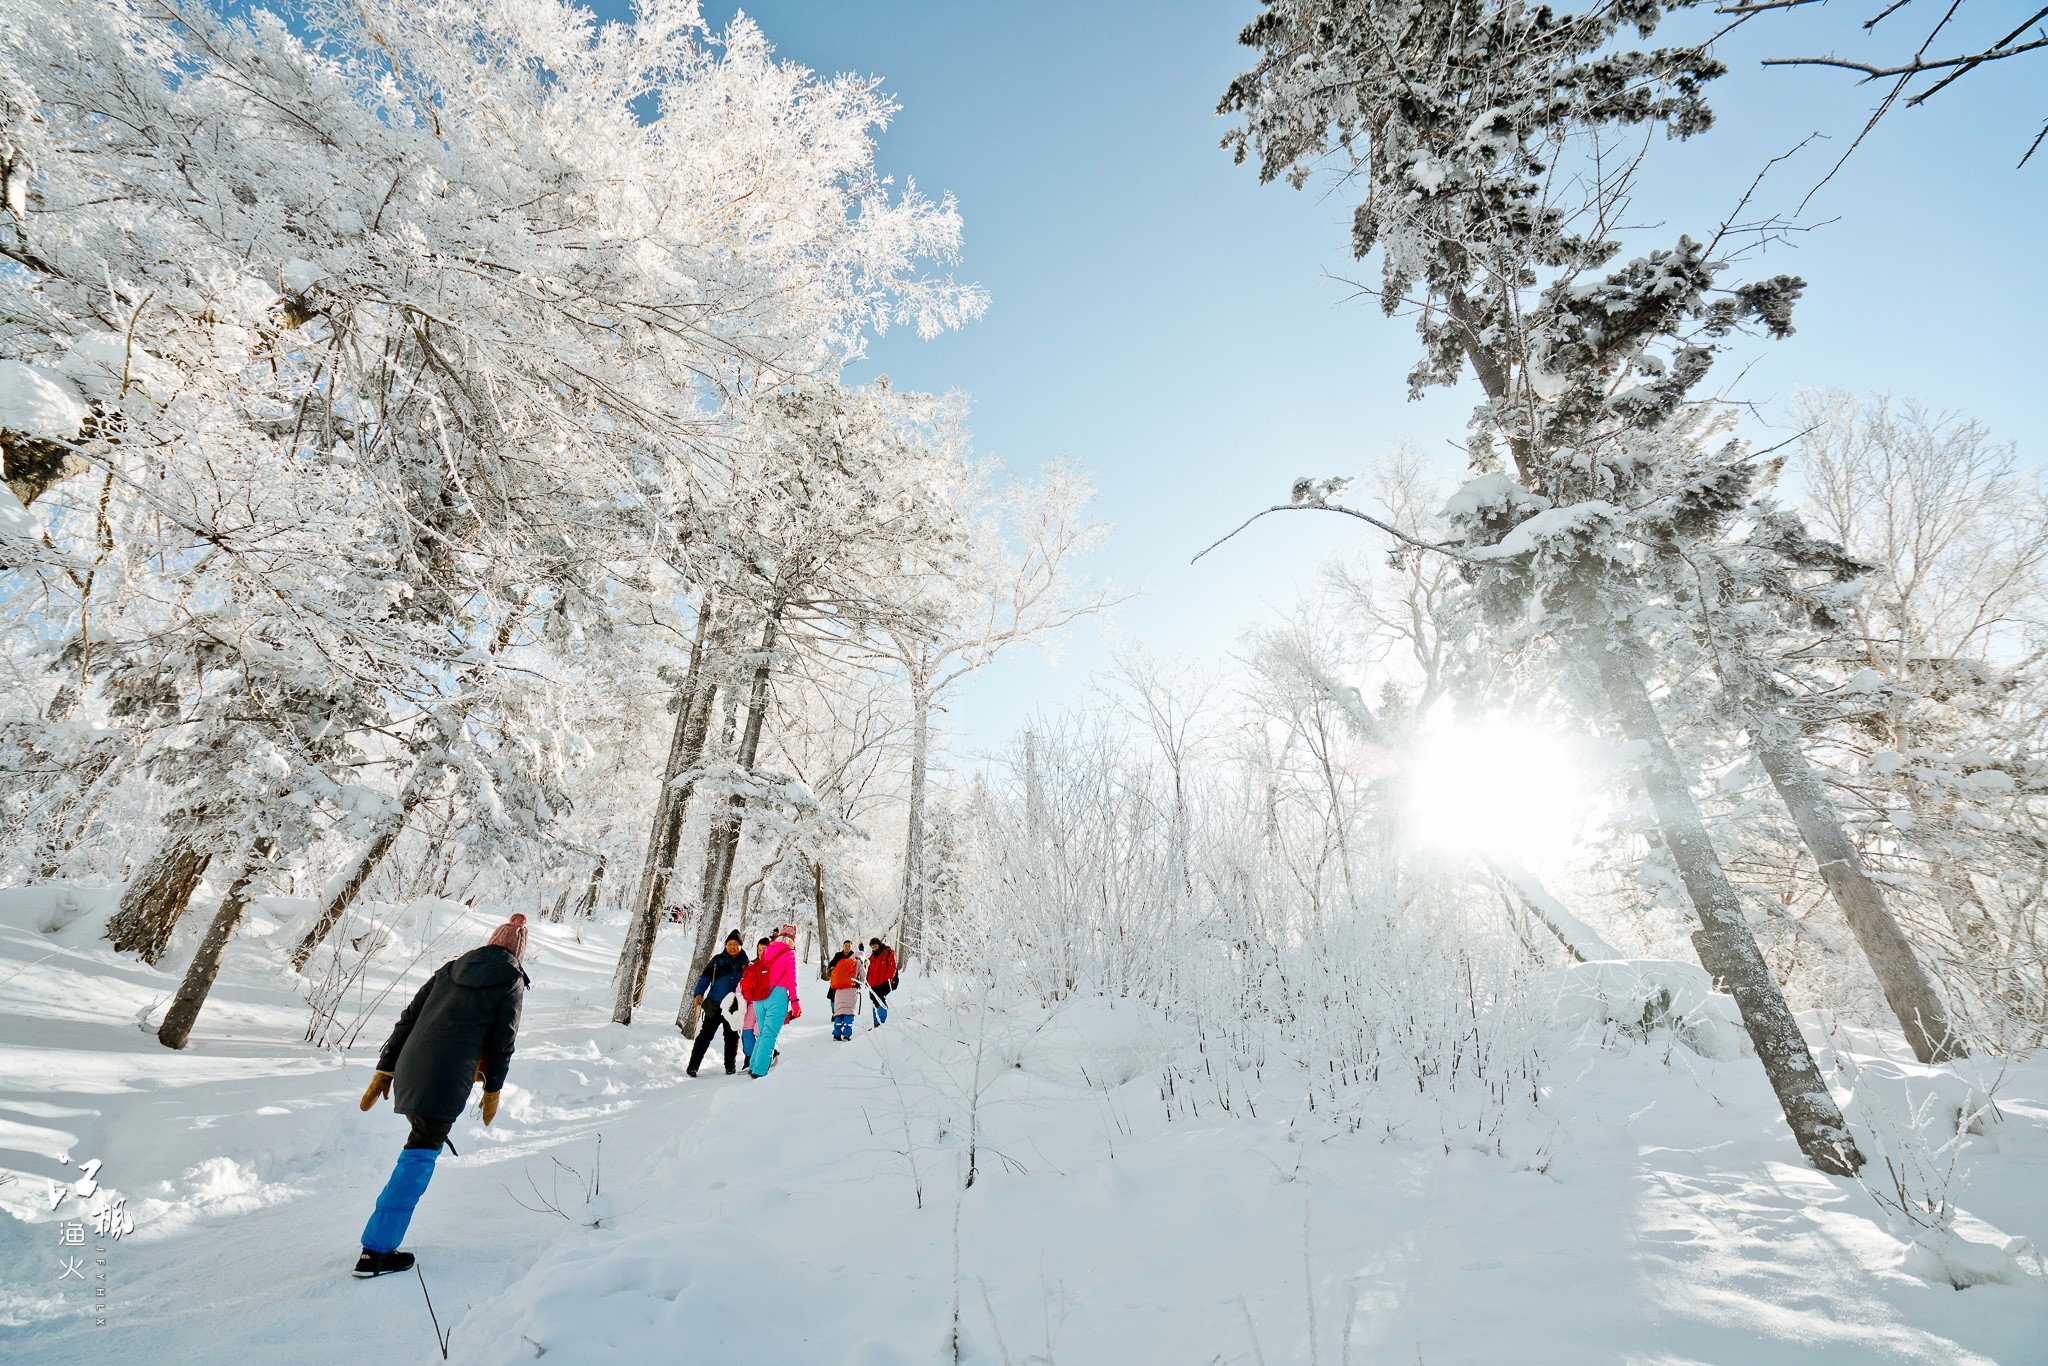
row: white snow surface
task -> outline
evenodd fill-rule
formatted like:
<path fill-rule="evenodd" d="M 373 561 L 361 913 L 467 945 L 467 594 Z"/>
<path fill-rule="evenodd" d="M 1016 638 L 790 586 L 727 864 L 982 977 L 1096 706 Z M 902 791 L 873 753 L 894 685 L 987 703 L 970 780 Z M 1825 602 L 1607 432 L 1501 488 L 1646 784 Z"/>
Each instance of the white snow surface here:
<path fill-rule="evenodd" d="M 901 1366 L 949 1361 L 957 1217 L 962 1360 L 985 1363 L 1340 1363 L 1359 1363 L 2019 1363 L 2048 1361 L 2048 1292 L 2023 1237 L 2048 1244 L 2048 1066 L 1921 1069 L 1890 1039 L 1813 1029 L 1816 1048 L 1848 1101 L 1970 1113 L 1996 1081 L 1997 1120 L 1964 1139 L 1958 1241 L 1942 1258 L 1893 1234 L 1864 1188 L 1801 1163 L 1753 1058 L 1708 1060 L 1661 1032 L 1636 1043 L 1594 1009 L 1561 1020 L 1547 1094 L 1482 1150 L 1391 1093 L 1381 1123 L 1345 1133 L 1298 1103 L 1279 1064 L 1256 1088 L 1257 1113 L 1165 1116 L 1158 1068 L 1192 1040 L 1157 1012 L 1105 999 L 979 1015 L 913 983 L 886 1026 L 834 1044 L 817 981 L 770 1077 L 682 1076 L 685 1045 L 670 1020 L 685 980 L 680 936 L 663 939 L 641 1019 L 629 1029 L 606 1022 L 620 926 L 534 923 L 521 1043 L 495 1126 L 462 1120 L 408 1234 L 456 1362 L 775 1361 L 788 1366 Z M 0 1178 L 0 1360 L 30 1362 L 426 1362 L 440 1359 L 418 1278 L 350 1279 L 358 1234 L 405 1134 L 389 1107 L 357 1110 L 382 1035 L 433 960 L 411 968 L 346 1056 L 300 1043 L 306 1020 L 276 934 L 236 943 L 188 1050 L 168 1053 L 135 1021 L 172 992 L 195 935 L 184 930 L 162 972 L 123 958 L 96 937 L 112 892 L 73 888 L 63 917 L 55 893 L 15 894 L 0 914 Z M 96 1156 L 137 1226 L 108 1250 L 108 1326 L 92 1327 L 90 1284 L 65 1279 L 48 1189 Z M 977 1183 L 960 1188 L 977 1044 L 982 1058 Z M 1634 972 L 1687 991 L 1701 985 L 1682 964 Z M 1614 999 L 1620 964 L 1571 973 Z M 455 943 L 480 942 L 502 913 L 475 911 Z M 1944 1278 L 1979 1262 L 1986 1282 L 1958 1292 Z"/>
<path fill-rule="evenodd" d="M 33 437 L 73 440 L 89 414 L 77 391 L 60 376 L 16 360 L 0 360 L 0 428 Z"/>
<path fill-rule="evenodd" d="M 12 538 L 31 541 L 36 539 L 40 532 L 40 524 L 21 503 L 10 487 L 0 482 L 0 539 Z"/>

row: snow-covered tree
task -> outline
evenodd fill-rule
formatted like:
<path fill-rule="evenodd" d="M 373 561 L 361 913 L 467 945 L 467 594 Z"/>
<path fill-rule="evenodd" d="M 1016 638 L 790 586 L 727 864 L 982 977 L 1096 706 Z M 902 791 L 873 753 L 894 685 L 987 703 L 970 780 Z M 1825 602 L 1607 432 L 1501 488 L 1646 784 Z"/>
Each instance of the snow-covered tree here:
<path fill-rule="evenodd" d="M 918 583 L 919 619 L 883 627 L 880 636 L 906 681 L 910 707 L 910 748 L 905 847 L 895 939 L 905 954 L 922 952 L 926 930 L 926 809 L 929 802 L 932 716 L 955 685 L 1011 647 L 1028 642 L 1048 646 L 1067 625 L 1112 603 L 1111 590 L 1087 588 L 1077 577 L 1078 563 L 1108 530 L 1086 512 L 1094 494 L 1083 475 L 1069 464 L 1056 461 L 1032 481 L 1004 480 L 993 462 L 972 466 L 961 499 L 965 528 L 965 557 Z M 937 437 L 964 455 L 965 440 L 957 414 L 946 411 Z"/>
<path fill-rule="evenodd" d="M 532 837 L 563 812 L 550 784 L 580 746 L 526 733 L 575 674 L 548 661 L 647 586 L 634 567 L 658 556 L 692 573 L 686 534 L 767 394 L 833 374 L 878 329 L 900 323 L 934 331 L 977 313 L 981 295 L 923 271 L 958 242 L 952 205 L 889 191 L 872 166 L 872 136 L 891 108 L 871 81 L 817 76 L 777 59 L 749 21 L 711 35 L 694 5 L 654 0 L 618 25 L 554 0 L 306 5 L 284 20 L 120 2 L 59 5 L 61 21 L 29 26 L 6 49 L 8 204 L 0 245 L 22 286 L 8 293 L 0 407 L 14 511 L 4 517 L 17 660 L 47 672 L 9 724 L 8 751 L 35 767 L 39 796 L 12 813 L 45 869 L 116 776 L 164 774 L 179 728 L 198 733 L 224 648 L 235 668 L 302 675 L 301 692 L 355 697 L 321 735 L 322 817 L 356 852 L 323 854 L 341 870 L 299 961 L 365 883 L 424 801 Z M 161 944 L 215 851 L 244 848 L 288 795 L 229 781 L 183 769 L 168 836 L 116 922 L 125 942 Z M 119 677 L 159 679 L 146 733 Z M 267 859 L 304 859 L 310 839 L 266 843 Z"/>
<path fill-rule="evenodd" d="M 1242 35 L 1260 61 L 1227 90 L 1221 109 L 1243 120 L 1225 142 L 1263 176 L 1303 184 L 1325 163 L 1363 191 L 1353 219 L 1353 253 L 1380 252 L 1384 309 L 1414 311 L 1425 357 L 1409 376 L 1412 390 L 1456 382 L 1469 366 L 1485 394 L 1470 427 L 1476 479 L 1455 498 L 1451 518 L 1490 650 L 1547 661 L 1597 720 L 1624 733 L 1640 754 L 1638 774 L 1697 921 L 1693 937 L 1706 968 L 1730 990 L 1802 1150 L 1822 1170 L 1851 1172 L 1861 1163 L 1838 1109 L 1757 946 L 1651 691 L 1659 550 L 1694 512 L 1704 468 L 1687 430 L 1695 393 L 1723 339 L 1748 329 L 1783 337 L 1803 282 L 1788 276 L 1728 283 L 1729 227 L 1621 260 L 1620 226 L 1639 155 L 1625 141 L 1635 128 L 1688 138 L 1712 122 L 1703 89 L 1723 68 L 1701 44 L 1626 49 L 1615 42 L 1624 27 L 1649 37 L 1674 5 L 1597 5 L 1576 16 L 1508 1 L 1465 6 L 1422 0 L 1272 0 Z M 1312 489 L 1297 505 L 1328 503 Z"/>

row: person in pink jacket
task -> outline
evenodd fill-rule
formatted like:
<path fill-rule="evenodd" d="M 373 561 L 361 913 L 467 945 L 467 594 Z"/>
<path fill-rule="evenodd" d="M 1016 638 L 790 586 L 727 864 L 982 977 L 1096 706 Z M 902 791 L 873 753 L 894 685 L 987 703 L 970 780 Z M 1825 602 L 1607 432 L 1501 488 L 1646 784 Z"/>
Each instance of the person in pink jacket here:
<path fill-rule="evenodd" d="M 756 1004 L 757 1034 L 749 1070 L 756 1079 L 766 1076 L 773 1062 L 777 1037 L 786 1019 L 793 1018 L 801 1009 L 797 996 L 797 967 L 794 946 L 798 931 L 793 924 L 785 924 L 756 960 L 766 968 L 771 989 L 767 997 Z"/>

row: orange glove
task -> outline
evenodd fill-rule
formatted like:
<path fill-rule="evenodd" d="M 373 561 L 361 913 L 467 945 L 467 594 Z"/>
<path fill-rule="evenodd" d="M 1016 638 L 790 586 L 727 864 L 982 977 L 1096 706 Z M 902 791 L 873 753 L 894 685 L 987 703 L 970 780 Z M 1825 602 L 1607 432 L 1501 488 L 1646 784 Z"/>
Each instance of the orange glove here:
<path fill-rule="evenodd" d="M 379 1099 L 390 1096 L 394 1074 L 383 1071 L 377 1071 L 362 1098 L 359 1107 L 363 1112 L 372 1109 Z"/>
<path fill-rule="evenodd" d="M 500 1092 L 492 1091 L 484 1093 L 481 1099 L 481 1110 L 483 1121 L 487 1127 L 493 1122 L 499 1104 Z"/>

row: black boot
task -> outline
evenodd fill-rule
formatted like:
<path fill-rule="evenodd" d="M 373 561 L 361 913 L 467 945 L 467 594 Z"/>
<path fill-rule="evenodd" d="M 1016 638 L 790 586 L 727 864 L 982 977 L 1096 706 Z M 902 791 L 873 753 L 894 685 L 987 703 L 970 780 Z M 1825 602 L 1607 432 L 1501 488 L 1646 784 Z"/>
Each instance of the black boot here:
<path fill-rule="evenodd" d="M 408 1252 L 396 1251 L 381 1253 L 363 1249 L 353 1274 L 357 1278 L 366 1279 L 412 1269 L 415 1261 L 414 1255 Z"/>

